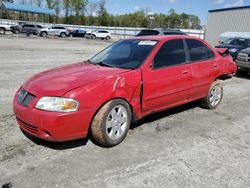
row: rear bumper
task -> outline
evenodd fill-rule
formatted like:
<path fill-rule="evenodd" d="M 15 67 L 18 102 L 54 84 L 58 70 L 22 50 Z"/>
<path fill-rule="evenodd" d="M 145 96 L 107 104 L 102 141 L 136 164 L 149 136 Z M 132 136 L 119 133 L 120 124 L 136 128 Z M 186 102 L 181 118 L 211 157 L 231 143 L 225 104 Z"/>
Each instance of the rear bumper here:
<path fill-rule="evenodd" d="M 20 128 L 24 131 L 34 136 L 45 140 L 58 142 L 72 140 L 86 137 L 88 133 L 88 128 L 89 124 L 83 116 L 84 112 L 80 110 L 76 112 L 68 113 L 64 113 L 50 112 L 39 110 L 34 108 L 36 103 L 38 99 L 34 99 L 28 107 L 23 106 L 17 103 L 17 94 L 14 99 L 13 105 L 14 112 L 18 123 Z"/>
<path fill-rule="evenodd" d="M 250 62 L 246 62 L 237 60 L 236 61 L 237 66 L 241 68 L 248 69 L 250 70 Z"/>

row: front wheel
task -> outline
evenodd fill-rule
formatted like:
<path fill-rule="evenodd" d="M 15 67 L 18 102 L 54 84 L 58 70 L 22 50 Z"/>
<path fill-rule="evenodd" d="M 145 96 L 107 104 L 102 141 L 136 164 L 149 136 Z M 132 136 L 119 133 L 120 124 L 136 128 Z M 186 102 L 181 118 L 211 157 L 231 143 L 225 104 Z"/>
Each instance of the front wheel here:
<path fill-rule="evenodd" d="M 98 142 L 99 144 L 110 147 L 117 145 L 122 142 L 125 138 L 129 129 L 131 120 L 131 113 L 130 106 L 123 100 L 119 99 L 115 99 L 105 104 L 98 112 L 94 118 L 91 125 L 91 129 L 94 140 Z"/>
<path fill-rule="evenodd" d="M 47 37 L 48 33 L 47 35 L 47 32 L 42 32 L 41 35 L 43 37 Z"/>
<path fill-rule="evenodd" d="M 6 31 L 4 28 L 0 28 L 0 35 L 5 35 Z"/>
<path fill-rule="evenodd" d="M 14 34 L 20 34 L 20 30 L 19 29 L 15 29 L 14 32 Z"/>
<path fill-rule="evenodd" d="M 106 40 L 110 40 L 111 38 L 112 37 L 108 36 L 107 35 Z"/>
<path fill-rule="evenodd" d="M 213 109 L 217 108 L 217 107 L 220 103 L 223 97 L 223 88 L 221 84 L 219 82 L 215 81 L 211 86 L 207 96 L 206 97 L 202 99 L 201 103 L 202 107 L 206 108 L 207 109 Z"/>

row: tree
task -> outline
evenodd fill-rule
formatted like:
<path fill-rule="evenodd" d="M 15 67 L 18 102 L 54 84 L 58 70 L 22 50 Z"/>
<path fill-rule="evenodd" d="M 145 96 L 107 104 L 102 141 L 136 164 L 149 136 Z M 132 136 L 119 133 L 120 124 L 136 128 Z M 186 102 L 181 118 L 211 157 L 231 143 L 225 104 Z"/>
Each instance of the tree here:
<path fill-rule="evenodd" d="M 70 6 L 70 0 L 63 0 L 63 4 L 65 11 L 65 23 L 68 23 L 69 12 Z"/>
<path fill-rule="evenodd" d="M 99 24 L 103 26 L 104 26 L 108 25 L 109 19 L 108 21 L 109 15 L 105 7 L 106 1 L 104 0 L 99 0 L 98 4 L 99 8 L 98 14 L 99 16 Z"/>
<path fill-rule="evenodd" d="M 55 4 L 55 0 L 46 0 L 47 7 L 50 9 L 53 9 Z"/>
<path fill-rule="evenodd" d="M 60 8 L 61 2 L 61 0 L 55 0 L 54 4 L 54 8 L 56 16 L 56 21 L 55 19 L 56 23 L 58 23 L 58 21 L 60 14 L 61 6 Z"/>
<path fill-rule="evenodd" d="M 39 7 L 41 7 L 43 2 L 43 0 L 35 0 L 35 4 Z"/>

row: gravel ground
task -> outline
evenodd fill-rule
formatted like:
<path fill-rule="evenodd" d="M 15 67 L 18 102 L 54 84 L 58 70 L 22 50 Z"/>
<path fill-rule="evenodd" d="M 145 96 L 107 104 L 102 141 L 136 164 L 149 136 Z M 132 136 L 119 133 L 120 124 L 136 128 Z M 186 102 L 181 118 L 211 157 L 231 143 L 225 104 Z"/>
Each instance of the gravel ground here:
<path fill-rule="evenodd" d="M 112 148 L 102 148 L 96 145 L 90 139 L 85 139 L 62 143 L 52 143 L 43 141 L 31 140 L 24 136 L 18 127 L 12 112 L 12 100 L 15 92 L 21 84 L 33 74 L 49 68 L 80 61 L 88 58 L 108 45 L 108 42 L 79 39 L 46 39 L 4 36 L 0 38 L 0 68 L 1 72 L 0 85 L 0 185 L 12 185 L 12 187 L 41 187 L 45 188 L 58 187 L 210 187 L 250 187 L 250 82 L 249 78 L 243 78 L 235 77 L 224 82 L 224 100 L 216 110 L 205 110 L 200 108 L 196 102 L 169 110 L 147 117 L 135 124 L 122 144 Z"/>

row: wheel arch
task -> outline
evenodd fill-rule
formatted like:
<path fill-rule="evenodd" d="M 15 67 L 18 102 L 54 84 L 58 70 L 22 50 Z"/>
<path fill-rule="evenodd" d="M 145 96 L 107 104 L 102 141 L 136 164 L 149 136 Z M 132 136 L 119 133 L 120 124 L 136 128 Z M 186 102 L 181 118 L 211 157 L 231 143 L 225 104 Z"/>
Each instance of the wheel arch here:
<path fill-rule="evenodd" d="M 137 121 L 138 118 L 137 117 L 134 109 L 133 108 L 133 107 L 128 100 L 122 97 L 114 97 L 116 98 L 112 98 L 102 103 L 97 109 L 93 115 L 90 122 L 88 129 L 88 134 L 91 134 L 91 125 L 96 115 L 104 105 L 113 100 L 117 100 L 115 99 L 120 100 L 118 99 L 125 101 L 128 105 L 130 108 L 131 113 L 132 117 L 131 118 L 131 122 L 133 122 L 133 123 Z"/>

